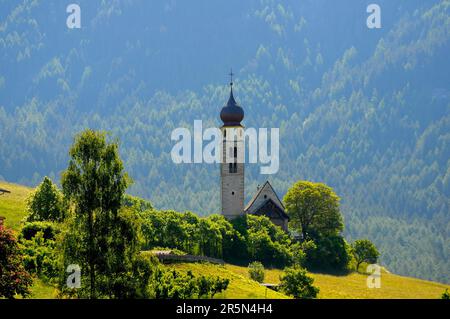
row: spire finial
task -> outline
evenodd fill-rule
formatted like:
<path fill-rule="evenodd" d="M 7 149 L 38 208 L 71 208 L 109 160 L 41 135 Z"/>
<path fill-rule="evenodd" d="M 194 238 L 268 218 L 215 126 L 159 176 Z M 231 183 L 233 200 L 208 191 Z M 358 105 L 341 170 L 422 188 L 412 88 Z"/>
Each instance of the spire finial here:
<path fill-rule="evenodd" d="M 233 76 L 234 74 L 231 67 L 230 71 L 229 76 L 230 74 L 230 86 L 232 89 L 233 83 Z"/>

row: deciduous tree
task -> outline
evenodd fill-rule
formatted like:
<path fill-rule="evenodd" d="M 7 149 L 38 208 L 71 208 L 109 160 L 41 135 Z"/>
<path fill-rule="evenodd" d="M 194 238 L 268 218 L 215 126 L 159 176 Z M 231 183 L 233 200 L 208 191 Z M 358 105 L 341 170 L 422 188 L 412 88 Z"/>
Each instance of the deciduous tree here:
<path fill-rule="evenodd" d="M 39 221 L 61 221 L 64 217 L 64 210 L 62 196 L 61 192 L 51 180 L 51 179 L 45 176 L 42 182 L 30 196 L 27 201 L 27 209 L 28 215 L 26 219 L 30 222 Z"/>
<path fill-rule="evenodd" d="M 298 267 L 292 267 L 290 268 L 286 268 L 283 275 L 280 276 L 280 289 L 288 295 L 292 295 L 294 298 L 298 298 L 307 299 L 315 298 L 319 292 L 319 288 L 318 288 L 313 285 L 314 279 L 308 275 L 305 269 Z"/>
<path fill-rule="evenodd" d="M 84 278 L 88 278 L 88 289 L 80 289 L 78 294 L 92 298 L 105 296 L 116 298 L 138 297 L 144 295 L 149 278 L 150 267 L 139 255 L 140 246 L 139 235 L 140 227 L 138 215 L 131 209 L 121 209 L 124 193 L 130 181 L 123 169 L 123 164 L 118 152 L 118 144 L 107 142 L 105 133 L 87 130 L 77 136 L 73 145 L 70 150 L 70 161 L 67 170 L 63 173 L 62 180 L 63 191 L 73 211 L 68 223 L 63 245 L 64 257 L 64 265 L 77 264 L 81 267 Z"/>
<path fill-rule="evenodd" d="M 285 207 L 290 219 L 290 226 L 302 234 L 303 240 L 312 239 L 318 236 L 338 235 L 343 229 L 343 222 L 339 207 L 339 203 L 340 199 L 331 188 L 324 184 L 305 181 L 298 181 L 290 188 L 284 198 Z"/>
<path fill-rule="evenodd" d="M 352 245 L 352 252 L 357 264 L 356 265 L 356 271 L 358 271 L 361 263 L 365 262 L 372 263 L 376 263 L 378 258 L 380 254 L 376 247 L 370 240 L 366 239 L 361 239 L 355 241 Z"/>

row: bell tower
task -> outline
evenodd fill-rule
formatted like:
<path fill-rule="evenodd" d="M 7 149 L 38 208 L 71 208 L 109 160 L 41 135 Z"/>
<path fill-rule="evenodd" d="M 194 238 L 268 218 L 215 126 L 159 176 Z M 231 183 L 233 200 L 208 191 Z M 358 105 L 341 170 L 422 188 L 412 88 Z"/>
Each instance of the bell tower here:
<path fill-rule="evenodd" d="M 240 124 L 244 117 L 244 111 L 236 102 L 233 95 L 233 74 L 231 71 L 230 92 L 230 96 L 228 102 L 221 110 L 220 117 L 224 124 L 221 128 L 222 136 L 222 159 L 220 167 L 221 171 L 221 203 L 222 215 L 229 220 L 244 214 L 244 127 Z"/>

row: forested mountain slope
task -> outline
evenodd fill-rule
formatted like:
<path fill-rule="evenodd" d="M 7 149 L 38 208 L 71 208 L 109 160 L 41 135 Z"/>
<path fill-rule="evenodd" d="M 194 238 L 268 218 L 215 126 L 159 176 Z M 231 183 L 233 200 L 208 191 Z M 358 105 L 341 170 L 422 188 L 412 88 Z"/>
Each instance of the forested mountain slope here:
<path fill-rule="evenodd" d="M 450 60 L 450 1 L 377 1 L 382 10 L 382 29 L 370 31 L 366 25 L 366 1 L 269 1 L 187 1 L 152 2 L 141 0 L 115 1 L 79 1 L 82 12 L 82 29 L 70 31 L 65 25 L 67 4 L 62 1 L 0 1 L 0 178 L 34 186 L 47 174 L 58 183 L 60 171 L 67 165 L 67 150 L 77 132 L 86 127 L 109 130 L 113 138 L 119 138 L 126 169 L 134 180 L 131 193 L 150 199 L 157 207 L 194 211 L 202 215 L 219 212 L 219 171 L 216 165 L 174 165 L 170 157 L 172 129 L 182 126 L 192 127 L 194 119 L 202 119 L 205 126 L 219 126 L 219 110 L 228 98 L 227 75 L 230 65 L 236 74 L 235 96 L 245 110 L 244 124 L 248 127 L 280 127 L 280 171 L 269 178 L 278 192 L 282 195 L 295 180 L 302 179 L 325 182 L 341 196 L 347 238 L 366 237 L 374 241 L 383 253 L 381 260 L 392 272 L 450 283 Z M 246 196 L 250 199 L 258 184 L 268 177 L 259 174 L 259 166 L 252 165 L 246 171 Z"/>

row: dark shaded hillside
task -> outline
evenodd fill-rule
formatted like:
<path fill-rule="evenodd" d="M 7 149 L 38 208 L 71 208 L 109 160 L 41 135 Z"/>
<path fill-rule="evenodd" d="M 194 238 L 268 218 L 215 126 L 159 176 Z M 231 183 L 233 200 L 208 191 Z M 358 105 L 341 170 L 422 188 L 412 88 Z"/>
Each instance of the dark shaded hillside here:
<path fill-rule="evenodd" d="M 368 30 L 365 24 L 367 1 L 293 1 L 170 2 L 126 1 L 81 1 L 83 29 L 69 31 L 65 26 L 65 2 L 27 1 L 16 3 L 5 0 L 1 2 L 0 22 L 0 178 L 33 186 L 46 174 L 58 181 L 60 172 L 67 164 L 67 151 L 74 134 L 86 127 L 108 130 L 121 141 L 121 150 L 127 170 L 134 180 L 131 193 L 151 199 L 157 207 L 197 211 L 200 215 L 219 211 L 219 168 L 211 165 L 174 165 L 170 158 L 170 133 L 175 127 L 193 125 L 194 119 L 202 119 L 205 125 L 220 125 L 218 113 L 227 98 L 226 75 L 231 65 L 237 74 L 236 96 L 246 113 L 246 127 L 281 127 L 280 172 L 269 179 L 282 195 L 295 180 L 308 179 L 328 183 L 342 198 L 348 238 L 369 237 L 383 250 L 382 262 L 396 273 L 449 282 L 450 184 L 450 40 L 450 1 L 378 1 L 382 9 L 383 26 L 382 30 Z M 247 169 L 247 198 L 265 178 L 254 166 Z"/>

